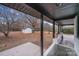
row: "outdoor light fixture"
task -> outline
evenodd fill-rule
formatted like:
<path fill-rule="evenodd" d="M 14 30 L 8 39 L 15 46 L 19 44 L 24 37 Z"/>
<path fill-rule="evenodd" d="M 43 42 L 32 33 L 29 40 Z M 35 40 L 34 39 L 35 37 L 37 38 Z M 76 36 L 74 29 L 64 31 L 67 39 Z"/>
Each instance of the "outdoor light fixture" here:
<path fill-rule="evenodd" d="M 63 5 L 63 3 L 56 3 L 56 6 L 60 6 L 59 7 Z"/>

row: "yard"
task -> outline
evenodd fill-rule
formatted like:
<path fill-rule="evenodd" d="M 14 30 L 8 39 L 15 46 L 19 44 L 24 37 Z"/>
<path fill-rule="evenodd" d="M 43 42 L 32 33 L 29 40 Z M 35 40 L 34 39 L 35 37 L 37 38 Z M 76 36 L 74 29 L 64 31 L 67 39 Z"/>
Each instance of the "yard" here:
<path fill-rule="evenodd" d="M 39 32 L 29 33 L 23 33 L 19 31 L 14 31 L 16 32 L 10 32 L 9 37 L 10 38 L 6 38 L 3 34 L 4 33 L 0 33 L 0 51 L 4 51 L 3 50 L 11 48 L 24 43 L 31 42 L 39 46 L 40 46 L 40 32 L 38 31 Z M 49 33 L 45 31 L 44 34 L 44 49 L 47 49 L 50 45 L 52 42 L 52 35 L 53 37 L 52 32 L 50 33 Z"/>

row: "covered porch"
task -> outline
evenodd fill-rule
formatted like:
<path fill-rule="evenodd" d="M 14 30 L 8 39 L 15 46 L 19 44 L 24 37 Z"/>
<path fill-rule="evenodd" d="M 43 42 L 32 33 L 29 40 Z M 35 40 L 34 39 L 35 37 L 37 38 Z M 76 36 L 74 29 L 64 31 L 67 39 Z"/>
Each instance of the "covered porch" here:
<path fill-rule="evenodd" d="M 32 3 L 26 4 L 28 3 L 19 4 L 15 3 L 17 4 L 2 3 L 4 4 L 1 4 L 11 8 L 15 9 L 24 13 L 27 13 L 31 15 L 40 19 L 41 19 L 41 32 L 40 30 L 41 36 L 40 34 L 41 38 L 40 41 L 41 41 L 40 45 L 41 49 L 40 52 L 41 50 L 41 56 L 44 56 L 42 55 L 47 56 L 54 56 L 52 55 L 57 56 L 61 56 L 63 55 L 68 56 L 72 55 L 70 56 L 75 55 L 73 56 L 79 55 L 79 50 L 78 46 L 79 48 L 78 42 L 79 44 L 78 36 L 79 38 L 79 24 L 78 26 L 79 20 L 79 13 L 78 15 L 79 11 L 78 12 L 79 8 L 78 4 L 63 4 L 61 3 L 57 4 L 53 3 L 55 4 L 51 3 L 50 4 L 48 3 L 43 4 L 45 3 L 40 4 L 42 3 L 39 3 L 35 4 L 37 3 L 33 4 Z M 44 49 L 43 46 L 44 48 L 43 43 L 44 45 L 43 41 L 44 43 L 43 38 L 44 40 L 43 32 L 44 28 L 43 27 L 43 22 L 44 20 L 53 24 L 53 30 L 52 28 L 53 32 L 52 31 L 53 35 L 53 39 L 52 40 L 54 41 L 48 49 L 44 52 Z M 63 34 L 63 26 L 67 26 L 65 25 L 74 25 L 74 36 L 70 36 L 73 38 L 70 38 L 68 37 L 69 35 L 68 36 Z M 58 35 L 56 38 L 55 31 L 55 25 L 59 26 L 58 27 Z M 66 42 L 68 41 L 67 45 L 68 44 L 67 46 L 65 43 Z M 71 45 L 70 42 L 67 40 L 69 40 L 71 41 Z"/>

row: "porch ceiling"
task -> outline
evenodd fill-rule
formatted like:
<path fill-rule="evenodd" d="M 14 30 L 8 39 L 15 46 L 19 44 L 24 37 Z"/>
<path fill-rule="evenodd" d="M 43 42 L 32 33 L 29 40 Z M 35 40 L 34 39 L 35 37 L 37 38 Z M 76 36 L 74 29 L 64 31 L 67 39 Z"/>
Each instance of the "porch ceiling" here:
<path fill-rule="evenodd" d="M 74 22 L 75 18 L 73 18 L 71 19 L 64 20 L 56 21 L 59 23 L 63 26 L 70 25 L 74 25 Z"/>
<path fill-rule="evenodd" d="M 62 25 L 66 24 L 66 25 L 70 24 L 74 24 L 74 19 L 71 19 L 75 17 L 76 13 L 76 4 L 65 4 L 62 6 L 58 6 L 54 3 L 4 3 L 2 4 L 11 8 L 15 9 L 24 13 L 27 13 L 33 16 L 41 19 L 40 15 L 42 14 L 40 13 L 44 14 L 44 20 L 45 20 L 52 23 L 53 21 L 54 20 L 61 23 Z"/>

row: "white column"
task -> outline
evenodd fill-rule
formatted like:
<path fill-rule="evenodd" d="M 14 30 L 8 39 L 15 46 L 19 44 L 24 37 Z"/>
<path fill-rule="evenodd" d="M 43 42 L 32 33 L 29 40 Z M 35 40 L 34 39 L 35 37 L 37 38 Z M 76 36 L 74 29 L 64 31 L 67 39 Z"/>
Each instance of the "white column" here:
<path fill-rule="evenodd" d="M 79 32 L 78 34 L 79 30 L 79 16 L 76 16 L 74 20 L 74 48 L 77 54 L 78 56 L 79 54 Z"/>

